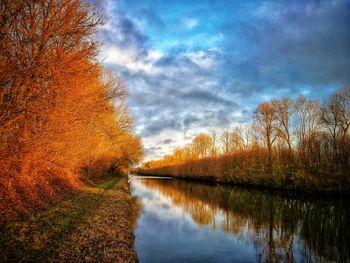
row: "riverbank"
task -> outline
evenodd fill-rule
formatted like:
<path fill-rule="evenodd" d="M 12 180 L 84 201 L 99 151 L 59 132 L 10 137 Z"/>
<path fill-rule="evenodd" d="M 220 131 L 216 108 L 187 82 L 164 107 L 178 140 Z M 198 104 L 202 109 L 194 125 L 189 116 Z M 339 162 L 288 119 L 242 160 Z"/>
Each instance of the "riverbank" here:
<path fill-rule="evenodd" d="M 1 226 L 0 247 L 0 262 L 121 262 L 137 262 L 137 257 L 134 247 L 134 236 L 133 232 L 136 219 L 136 207 L 131 197 L 127 178 L 111 177 L 92 181 L 77 194 L 51 207 L 23 216 L 19 219 L 8 222 Z"/>
<path fill-rule="evenodd" d="M 262 169 L 252 169 L 248 166 L 241 169 L 233 168 L 227 163 L 219 162 L 215 164 L 206 160 L 200 160 L 195 162 L 188 162 L 182 165 L 174 166 L 168 166 L 151 169 L 142 169 L 137 171 L 138 174 L 149 176 L 159 176 L 172 177 L 187 180 L 201 181 L 206 183 L 243 186 L 247 186 L 256 188 L 267 189 L 312 195 L 313 194 L 322 194 L 350 196 L 350 176 L 348 171 L 341 174 L 325 174 L 311 175 L 296 171 L 292 172 L 288 171 L 284 173 L 280 171 L 270 174 Z"/>

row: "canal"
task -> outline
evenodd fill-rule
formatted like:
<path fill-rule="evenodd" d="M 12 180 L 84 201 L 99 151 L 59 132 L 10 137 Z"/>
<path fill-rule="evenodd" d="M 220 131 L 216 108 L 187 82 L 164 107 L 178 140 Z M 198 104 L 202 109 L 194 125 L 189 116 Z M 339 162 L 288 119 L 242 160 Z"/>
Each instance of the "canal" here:
<path fill-rule="evenodd" d="M 132 194 L 140 205 L 140 213 L 135 231 L 136 241 L 136 249 L 140 262 L 289 262 L 350 262 L 350 203 L 348 199 L 334 198 L 301 198 L 275 192 L 264 191 L 255 189 L 220 185 L 213 185 L 168 178 L 141 177 L 133 176 L 131 182 Z"/>

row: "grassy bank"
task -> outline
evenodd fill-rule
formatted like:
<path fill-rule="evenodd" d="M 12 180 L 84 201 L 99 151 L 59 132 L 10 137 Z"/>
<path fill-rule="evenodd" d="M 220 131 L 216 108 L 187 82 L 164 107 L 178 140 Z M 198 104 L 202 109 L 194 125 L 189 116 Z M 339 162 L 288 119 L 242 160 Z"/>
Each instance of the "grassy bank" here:
<path fill-rule="evenodd" d="M 148 169 L 144 168 L 138 171 L 139 174 L 161 176 L 171 176 L 184 179 L 204 181 L 212 183 L 253 186 L 256 187 L 278 189 L 304 193 L 322 193 L 348 195 L 350 194 L 350 181 L 349 170 L 342 173 L 306 173 L 301 169 L 283 169 L 283 167 L 276 167 L 270 172 L 265 169 L 263 165 L 258 166 L 254 160 L 238 158 L 233 156 L 225 157 L 215 158 L 207 158 L 199 160 L 188 161 L 182 164 L 165 166 L 157 168 Z"/>
<path fill-rule="evenodd" d="M 135 219 L 135 213 L 126 178 L 109 178 L 107 179 L 100 179 L 90 182 L 88 186 L 84 187 L 80 193 L 51 207 L 28 214 L 17 220 L 8 222 L 1 226 L 0 247 L 0 262 L 7 262 L 124 262 L 136 262 L 137 258 L 134 248 L 134 238 L 133 231 Z"/>

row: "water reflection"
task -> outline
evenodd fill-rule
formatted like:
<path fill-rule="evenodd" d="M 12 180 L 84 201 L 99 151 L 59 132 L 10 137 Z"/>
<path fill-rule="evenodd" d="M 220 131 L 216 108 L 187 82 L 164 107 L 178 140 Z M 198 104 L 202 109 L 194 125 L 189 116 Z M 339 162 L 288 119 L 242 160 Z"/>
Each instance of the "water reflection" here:
<path fill-rule="evenodd" d="M 144 179 L 134 179 L 132 183 L 133 195 L 138 197 L 143 205 L 143 210 L 140 217 L 136 231 L 136 248 L 141 262 L 348 262 L 350 258 L 350 218 L 349 201 L 340 199 L 324 200 L 300 200 L 257 190 L 222 186 L 214 186 L 178 180 Z"/>

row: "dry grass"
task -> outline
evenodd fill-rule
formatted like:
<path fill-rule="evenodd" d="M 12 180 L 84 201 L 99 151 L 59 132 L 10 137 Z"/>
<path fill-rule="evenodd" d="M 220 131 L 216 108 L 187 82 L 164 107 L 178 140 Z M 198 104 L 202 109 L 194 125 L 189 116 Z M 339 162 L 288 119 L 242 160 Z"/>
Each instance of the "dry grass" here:
<path fill-rule="evenodd" d="M 137 262 L 137 257 L 134 248 L 134 237 L 133 233 L 134 217 L 133 204 L 130 195 L 126 178 L 112 178 L 86 187 L 79 194 L 48 209 L 44 209 L 25 216 L 19 220 L 8 222 L 1 227 L 0 246 L 0 262 Z"/>

